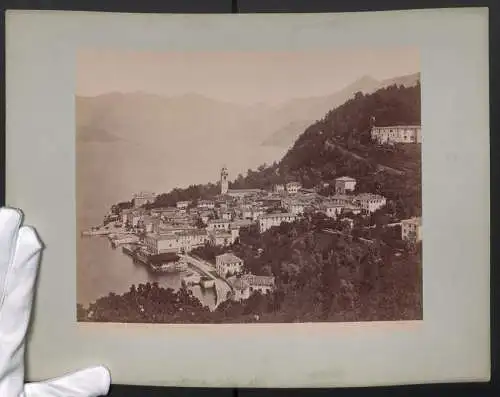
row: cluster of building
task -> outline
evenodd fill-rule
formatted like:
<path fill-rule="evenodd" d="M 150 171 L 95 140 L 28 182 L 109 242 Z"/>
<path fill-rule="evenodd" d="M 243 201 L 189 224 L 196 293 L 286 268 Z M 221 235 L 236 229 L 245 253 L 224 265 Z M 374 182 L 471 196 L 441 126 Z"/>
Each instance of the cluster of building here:
<path fill-rule="evenodd" d="M 259 189 L 229 189 L 227 168 L 223 167 L 220 176 L 220 194 L 213 198 L 200 200 L 196 202 L 182 201 L 177 202 L 175 207 L 146 209 L 142 205 L 155 199 L 152 193 L 139 193 L 133 197 L 134 207 L 121 212 L 118 222 L 142 233 L 144 247 L 152 254 L 171 252 L 182 253 L 209 244 L 216 246 L 229 246 L 238 239 L 241 228 L 256 224 L 261 233 L 285 222 L 294 222 L 306 213 L 320 212 L 333 219 L 352 220 L 349 215 L 370 214 L 384 207 L 387 203 L 386 198 L 378 194 L 370 193 L 356 193 L 356 179 L 348 176 L 338 177 L 334 182 L 334 194 L 327 197 L 321 195 L 312 189 L 305 189 L 297 182 L 275 185 L 271 191 Z M 420 220 L 411 219 L 402 222 L 402 239 L 420 234 L 417 224 Z"/>

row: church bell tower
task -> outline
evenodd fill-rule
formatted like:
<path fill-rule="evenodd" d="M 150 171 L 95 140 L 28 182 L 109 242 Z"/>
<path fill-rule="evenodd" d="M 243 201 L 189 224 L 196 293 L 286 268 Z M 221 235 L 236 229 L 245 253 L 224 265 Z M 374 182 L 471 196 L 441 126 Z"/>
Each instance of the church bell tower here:
<path fill-rule="evenodd" d="M 221 186 L 221 195 L 223 195 L 227 194 L 228 190 L 228 172 L 226 167 L 224 165 L 221 170 L 220 180 Z"/>

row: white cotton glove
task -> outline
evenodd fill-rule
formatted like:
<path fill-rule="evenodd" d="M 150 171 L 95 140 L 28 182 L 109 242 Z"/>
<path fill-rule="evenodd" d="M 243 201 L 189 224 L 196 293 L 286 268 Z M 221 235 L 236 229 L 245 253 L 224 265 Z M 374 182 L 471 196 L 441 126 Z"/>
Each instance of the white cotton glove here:
<path fill-rule="evenodd" d="M 21 227 L 22 219 L 22 213 L 18 210 L 7 208 L 0 208 L 0 397 L 94 397 L 107 395 L 110 384 L 110 376 L 108 370 L 103 367 L 90 368 L 45 382 L 32 383 L 24 384 L 24 363 L 25 339 L 31 311 L 35 281 L 37 274 L 42 246 L 34 229 L 26 226 Z"/>

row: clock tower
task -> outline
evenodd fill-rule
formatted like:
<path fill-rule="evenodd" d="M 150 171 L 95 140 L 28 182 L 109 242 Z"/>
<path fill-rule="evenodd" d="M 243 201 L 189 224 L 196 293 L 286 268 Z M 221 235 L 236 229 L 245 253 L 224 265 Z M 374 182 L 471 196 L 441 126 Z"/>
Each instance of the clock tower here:
<path fill-rule="evenodd" d="M 223 195 L 227 194 L 228 190 L 228 172 L 226 167 L 224 166 L 221 170 L 220 178 L 221 188 L 221 195 Z"/>

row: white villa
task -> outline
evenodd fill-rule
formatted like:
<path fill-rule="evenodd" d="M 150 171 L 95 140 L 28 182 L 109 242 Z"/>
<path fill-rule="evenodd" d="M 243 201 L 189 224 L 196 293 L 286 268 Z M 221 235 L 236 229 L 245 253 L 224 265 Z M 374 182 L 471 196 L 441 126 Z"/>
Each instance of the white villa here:
<path fill-rule="evenodd" d="M 231 253 L 226 253 L 216 256 L 216 271 L 218 275 L 222 277 L 226 277 L 229 273 L 233 275 L 241 273 L 243 269 L 243 260 Z"/>
<path fill-rule="evenodd" d="M 376 141 L 381 144 L 408 143 L 421 143 L 421 125 L 393 125 L 395 126 L 372 127 L 371 134 L 372 139 Z"/>

